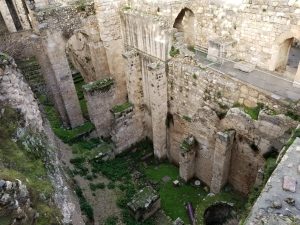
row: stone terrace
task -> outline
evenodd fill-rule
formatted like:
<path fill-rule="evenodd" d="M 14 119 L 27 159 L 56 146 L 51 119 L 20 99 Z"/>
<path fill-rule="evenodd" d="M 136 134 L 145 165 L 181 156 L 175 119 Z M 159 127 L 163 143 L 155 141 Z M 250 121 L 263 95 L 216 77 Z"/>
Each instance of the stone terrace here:
<path fill-rule="evenodd" d="M 249 73 L 244 72 L 234 68 L 234 62 L 225 60 L 222 64 L 218 63 L 214 63 L 206 59 L 206 53 L 197 54 L 197 59 L 203 63 L 210 68 L 221 72 L 227 75 L 229 75 L 237 79 L 250 84 L 261 89 L 273 94 L 272 97 L 276 99 L 283 99 L 300 100 L 300 88 L 293 86 L 293 82 L 281 77 L 279 77 L 277 73 L 273 72 L 256 69 Z"/>

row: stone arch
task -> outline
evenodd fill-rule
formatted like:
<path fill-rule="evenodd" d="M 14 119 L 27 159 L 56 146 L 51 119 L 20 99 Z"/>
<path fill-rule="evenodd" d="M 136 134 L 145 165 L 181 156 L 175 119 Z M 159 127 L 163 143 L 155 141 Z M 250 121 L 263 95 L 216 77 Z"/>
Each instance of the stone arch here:
<path fill-rule="evenodd" d="M 180 11 L 175 20 L 173 26 L 173 28 L 176 28 L 178 32 L 182 32 L 184 34 L 184 38 L 185 42 L 186 43 L 191 46 L 193 46 L 195 43 L 195 17 L 194 12 L 190 9 L 186 7 Z"/>
<path fill-rule="evenodd" d="M 67 54 L 70 60 L 74 66 L 81 74 L 86 82 L 92 82 L 97 80 L 102 79 L 108 74 L 109 74 L 109 70 L 107 60 L 106 52 L 101 40 L 95 39 L 90 33 L 83 31 L 78 31 L 73 34 L 67 42 L 66 49 Z"/>
<path fill-rule="evenodd" d="M 300 65 L 298 61 L 298 67 L 297 64 L 295 69 L 295 66 L 289 68 L 290 72 L 288 71 L 287 70 L 288 61 L 290 56 L 291 50 L 291 48 L 295 40 L 300 40 L 300 30 L 298 29 L 293 29 L 291 30 L 283 33 L 276 39 L 272 49 L 272 55 L 269 68 L 272 71 L 279 71 L 284 74 L 288 77 L 295 80 L 297 76 L 300 76 Z"/>

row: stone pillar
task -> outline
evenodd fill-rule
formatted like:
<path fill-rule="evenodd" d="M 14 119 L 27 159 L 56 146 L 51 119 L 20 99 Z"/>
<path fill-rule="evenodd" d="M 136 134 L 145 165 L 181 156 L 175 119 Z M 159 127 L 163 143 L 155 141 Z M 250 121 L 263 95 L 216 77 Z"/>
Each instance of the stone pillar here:
<path fill-rule="evenodd" d="M 126 89 L 126 82 L 124 74 L 123 61 L 122 57 L 123 49 L 123 43 L 121 35 L 120 22 L 120 16 L 119 11 L 123 0 L 95 0 L 96 16 L 98 20 L 100 32 L 100 37 L 103 42 L 104 46 L 106 50 L 107 60 L 111 77 L 112 75 L 116 82 L 116 103 L 122 103 L 126 101 L 127 92 Z"/>
<path fill-rule="evenodd" d="M 127 82 L 126 80 L 127 86 L 128 96 L 129 102 L 130 102 L 136 106 L 138 106 L 142 105 L 143 97 L 142 73 L 141 68 L 141 63 L 139 55 L 136 50 L 131 50 L 126 52 L 123 56 L 125 60 L 125 71 Z"/>
<path fill-rule="evenodd" d="M 167 132 L 166 121 L 168 109 L 167 100 L 168 102 L 167 93 L 167 84 L 166 67 L 165 63 L 159 61 L 148 65 L 149 75 L 149 87 L 151 110 L 153 137 L 154 153 L 157 158 L 162 159 L 167 156 L 167 150 L 166 146 L 167 142 Z"/>
<path fill-rule="evenodd" d="M 65 42 L 60 32 L 49 32 L 43 44 L 47 54 L 53 72 L 54 78 L 56 82 L 54 83 L 58 86 L 52 91 L 59 91 L 68 120 L 64 122 L 69 123 L 72 128 L 82 125 L 84 122 L 78 98 L 73 80 L 72 75 L 67 58 L 65 51 Z"/>
<path fill-rule="evenodd" d="M 179 165 L 179 169 L 180 177 L 186 182 L 193 178 L 195 173 L 195 158 L 196 154 L 195 145 L 195 141 L 194 137 L 190 136 L 183 140 L 183 141 L 180 147 L 180 151 Z"/>
<path fill-rule="evenodd" d="M 226 184 L 228 179 L 230 168 L 231 152 L 234 145 L 234 143 L 235 131 L 228 131 L 224 132 L 218 132 L 217 134 L 215 148 L 213 166 L 213 175 L 211 183 L 211 192 L 215 193 L 219 193 L 224 185 Z"/>
<path fill-rule="evenodd" d="M 24 4 L 25 4 L 24 6 L 22 0 L 13 0 L 18 16 L 23 29 L 26 30 L 27 30 L 31 29 L 30 20 L 29 22 L 28 12 L 26 12 L 24 7 L 27 7 L 25 2 Z"/>
<path fill-rule="evenodd" d="M 95 78 L 96 80 L 103 79 L 110 74 L 107 60 L 106 53 L 105 49 L 102 42 L 100 41 L 98 42 L 90 42 L 88 43 L 88 47 L 90 51 L 91 57 L 91 61 L 94 67 L 95 71 Z"/>
<path fill-rule="evenodd" d="M 113 106 L 115 95 L 115 88 L 113 80 L 110 78 L 100 80 L 83 86 L 85 98 L 87 101 L 88 110 L 89 114 L 91 120 L 95 126 L 98 137 L 109 137 L 112 129 L 113 116 L 110 111 Z"/>
<path fill-rule="evenodd" d="M 8 7 L 5 0 L 0 0 L 0 12 L 4 20 L 6 25 L 9 32 L 16 32 L 17 30 L 13 20 L 12 15 L 11 15 Z"/>

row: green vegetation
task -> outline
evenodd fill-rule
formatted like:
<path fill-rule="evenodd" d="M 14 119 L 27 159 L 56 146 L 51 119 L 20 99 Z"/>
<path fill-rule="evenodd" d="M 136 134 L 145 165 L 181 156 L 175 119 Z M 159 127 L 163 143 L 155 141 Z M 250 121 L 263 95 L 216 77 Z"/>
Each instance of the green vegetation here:
<path fill-rule="evenodd" d="M 243 109 L 245 113 L 249 115 L 253 120 L 257 120 L 260 112 L 263 108 L 264 110 L 264 104 L 260 103 L 259 104 L 258 102 L 256 107 L 248 107 L 244 105 L 238 104 L 240 103 L 236 103 L 232 106 L 234 107 L 238 107 Z"/>
<path fill-rule="evenodd" d="M 195 79 L 197 79 L 197 76 L 194 72 L 193 77 Z"/>
<path fill-rule="evenodd" d="M 105 225 L 117 225 L 118 221 L 118 217 L 115 216 L 111 216 L 107 218 L 104 224 Z"/>
<path fill-rule="evenodd" d="M 286 144 L 285 147 L 287 149 L 291 146 L 297 137 L 300 137 L 300 129 L 296 129 L 292 132 L 292 136 L 291 137 Z"/>
<path fill-rule="evenodd" d="M 297 114 L 292 111 L 288 111 L 285 115 L 293 119 L 293 120 L 300 121 L 300 115 Z"/>
<path fill-rule="evenodd" d="M 37 225 L 58 224 L 59 214 L 60 216 L 59 210 L 51 205 L 52 197 L 54 190 L 48 176 L 44 161 L 47 156 L 47 150 L 48 146 L 45 144 L 44 137 L 27 130 L 22 138 L 18 138 L 15 142 L 17 129 L 23 125 L 23 117 L 15 110 L 9 107 L 1 107 L 4 111 L 0 118 L 0 175 L 1 179 L 5 179 L 13 181 L 16 179 L 20 179 L 24 183 L 25 183 L 30 193 L 32 203 L 32 207 L 38 211 L 40 215 L 37 221 Z M 39 199 L 42 194 L 47 199 Z"/>
<path fill-rule="evenodd" d="M 94 219 L 94 214 L 93 210 L 91 206 L 87 201 L 85 198 L 81 189 L 78 185 L 75 189 L 76 195 L 77 195 L 79 199 L 80 207 L 82 211 L 87 217 L 89 220 L 93 221 Z"/>
<path fill-rule="evenodd" d="M 45 113 L 55 134 L 63 141 L 66 143 L 71 143 L 75 142 L 79 140 L 84 136 L 88 134 L 94 130 L 94 126 L 91 122 L 87 122 L 81 126 L 77 127 L 73 129 L 65 129 L 63 126 L 58 113 L 54 107 L 45 96 L 44 97 L 43 95 L 39 97 L 39 101 L 43 104 Z"/>
<path fill-rule="evenodd" d="M 85 85 L 84 79 L 83 78 L 80 73 L 78 73 L 73 75 L 73 79 L 75 86 L 78 97 L 80 104 L 81 109 L 84 117 L 86 120 L 89 120 L 89 116 L 88 111 L 86 99 L 85 100 L 82 86 Z"/>
<path fill-rule="evenodd" d="M 88 92 L 98 91 L 102 92 L 106 92 L 110 90 L 110 89 L 114 83 L 114 80 L 111 78 L 108 78 L 101 80 L 91 83 L 83 85 L 83 89 Z"/>
<path fill-rule="evenodd" d="M 117 105 L 112 108 L 112 112 L 115 113 L 121 113 L 134 106 L 129 102 L 126 102 L 126 103 L 119 105 Z"/>
<path fill-rule="evenodd" d="M 87 1 L 85 0 L 78 0 L 74 3 L 76 4 L 76 9 L 80 12 L 81 11 L 85 11 L 86 9 L 86 5 Z"/>
<path fill-rule="evenodd" d="M 192 137 L 188 137 L 186 138 L 182 141 L 182 142 L 180 146 L 181 151 L 184 152 L 189 152 L 191 150 L 195 143 L 195 139 Z"/>
<path fill-rule="evenodd" d="M 96 191 L 98 189 L 105 189 L 106 185 L 103 183 L 98 183 L 96 184 L 90 183 L 90 185 L 89 185 L 91 190 L 94 191 Z"/>
<path fill-rule="evenodd" d="M 196 50 L 194 46 L 188 46 L 188 50 L 194 53 L 196 52 Z"/>
<path fill-rule="evenodd" d="M 182 119 L 183 119 L 189 122 L 192 122 L 192 118 L 188 116 L 184 115 L 183 114 Z"/>
<path fill-rule="evenodd" d="M 169 216 L 174 220 L 178 217 L 182 218 L 187 225 L 189 222 L 185 207 L 185 203 L 191 202 L 196 209 L 197 220 L 199 224 L 203 224 L 203 216 L 205 209 L 215 202 L 220 201 L 224 201 L 234 203 L 237 210 L 240 213 L 243 208 L 245 201 L 245 199 L 238 195 L 237 195 L 230 191 L 224 191 L 214 196 L 210 197 L 207 196 L 208 193 L 201 187 L 195 187 L 190 184 L 186 184 L 182 183 L 179 187 L 174 187 L 172 181 L 179 179 L 178 168 L 168 163 L 157 165 L 152 165 L 145 169 L 145 173 L 147 178 L 155 182 L 159 182 L 159 192 L 161 199 L 162 208 L 166 213 Z M 162 177 L 168 176 L 172 179 L 167 182 L 162 181 Z"/>
<path fill-rule="evenodd" d="M 135 183 L 132 179 L 131 173 L 136 170 L 140 171 L 142 166 L 140 162 L 140 158 L 151 151 L 152 151 L 152 144 L 146 139 L 135 146 L 131 147 L 138 150 L 134 152 L 129 151 L 117 156 L 115 159 L 108 161 L 102 161 L 92 160 L 91 163 L 93 173 L 100 173 L 107 177 L 107 178 L 111 180 L 107 187 L 111 189 L 118 187 L 122 193 L 117 202 L 117 204 L 122 210 L 122 220 L 124 224 L 129 225 L 153 225 L 153 222 L 150 220 L 143 222 L 136 222 L 134 218 L 130 214 L 127 205 L 127 203 L 131 201 L 132 198 L 137 191 L 146 184 L 143 182 L 139 183 Z M 115 184 L 118 183 L 118 185 Z"/>
<path fill-rule="evenodd" d="M 175 48 L 176 47 L 172 46 L 170 52 L 169 53 L 171 57 L 174 57 L 178 55 L 179 53 L 180 55 L 180 50 Z"/>
<path fill-rule="evenodd" d="M 108 189 L 115 189 L 116 186 L 114 182 L 109 182 L 107 186 Z"/>
<path fill-rule="evenodd" d="M 131 7 L 130 6 L 126 6 L 122 9 L 126 11 L 131 9 Z"/>

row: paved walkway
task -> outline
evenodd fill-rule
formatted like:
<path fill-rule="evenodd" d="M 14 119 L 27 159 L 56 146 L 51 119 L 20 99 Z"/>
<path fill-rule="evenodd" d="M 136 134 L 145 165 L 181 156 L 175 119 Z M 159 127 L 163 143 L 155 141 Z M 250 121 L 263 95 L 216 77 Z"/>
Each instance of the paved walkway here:
<path fill-rule="evenodd" d="M 206 59 L 206 54 L 197 54 L 197 58 L 203 63 L 209 67 L 222 72 L 226 74 L 248 83 L 262 89 L 272 93 L 280 97 L 285 99 L 298 100 L 300 99 L 300 88 L 294 87 L 293 82 L 283 78 L 276 76 L 276 74 L 269 71 L 257 70 L 257 69 L 250 73 L 247 73 L 234 68 L 234 62 L 226 61 L 222 64 L 215 64 L 210 61 Z"/>

